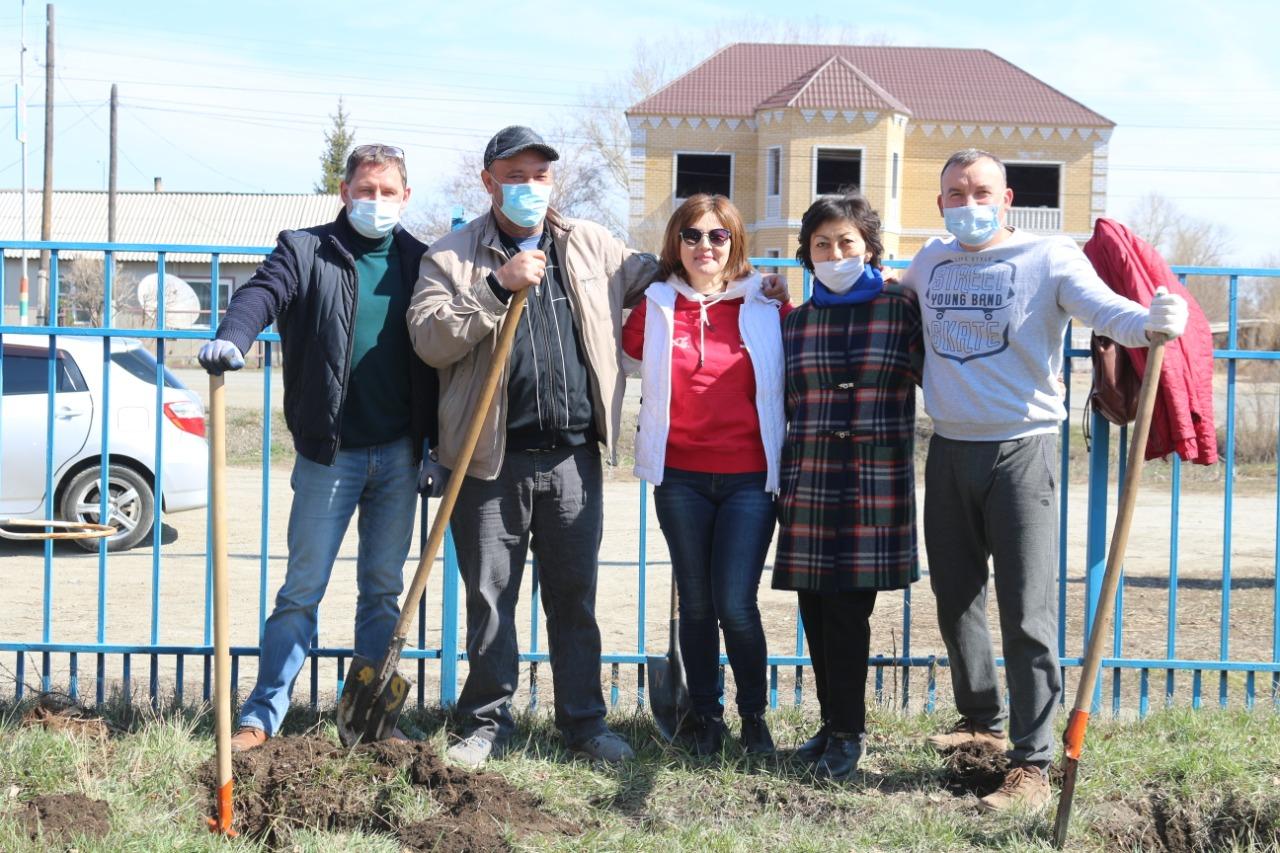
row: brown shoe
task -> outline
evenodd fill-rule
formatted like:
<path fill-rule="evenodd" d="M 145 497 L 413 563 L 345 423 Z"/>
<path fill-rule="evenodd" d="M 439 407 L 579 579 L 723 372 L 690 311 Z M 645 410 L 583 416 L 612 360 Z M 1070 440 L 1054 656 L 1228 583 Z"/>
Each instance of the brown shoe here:
<path fill-rule="evenodd" d="M 958 723 L 946 732 L 928 737 L 926 743 L 939 752 L 949 751 L 970 743 L 980 743 L 1000 751 L 1005 751 L 1010 747 L 1004 733 L 979 727 L 967 718 L 961 718 Z"/>
<path fill-rule="evenodd" d="M 233 753 L 246 751 L 256 748 L 266 742 L 269 736 L 262 729 L 248 726 L 242 726 L 233 735 L 230 742 L 230 748 Z"/>
<path fill-rule="evenodd" d="M 1051 794 L 1048 778 L 1045 772 L 1032 765 L 1021 765 L 1012 767 L 1006 776 L 1004 782 L 997 791 L 979 800 L 978 809 L 983 812 L 996 812 L 1016 807 L 1031 811 L 1040 811 L 1050 802 Z"/>

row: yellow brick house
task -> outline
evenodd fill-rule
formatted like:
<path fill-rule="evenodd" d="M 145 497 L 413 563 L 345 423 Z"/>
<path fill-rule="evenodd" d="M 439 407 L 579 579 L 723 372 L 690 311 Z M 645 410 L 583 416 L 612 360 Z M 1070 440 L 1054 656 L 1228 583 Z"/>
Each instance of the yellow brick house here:
<path fill-rule="evenodd" d="M 657 248 L 667 219 L 681 200 L 699 191 L 722 193 L 732 199 L 747 222 L 752 257 L 793 257 L 802 213 L 816 196 L 858 186 L 883 216 L 886 257 L 908 258 L 931 236 L 945 234 L 936 205 L 940 169 L 951 152 L 972 146 L 988 150 L 1005 160 L 1015 195 L 1010 224 L 1036 232 L 1065 233 L 1082 242 L 1105 209 L 1109 120 L 987 50 L 834 45 L 734 44 L 721 50 L 626 112 L 631 131 L 631 242 L 638 247 Z"/>

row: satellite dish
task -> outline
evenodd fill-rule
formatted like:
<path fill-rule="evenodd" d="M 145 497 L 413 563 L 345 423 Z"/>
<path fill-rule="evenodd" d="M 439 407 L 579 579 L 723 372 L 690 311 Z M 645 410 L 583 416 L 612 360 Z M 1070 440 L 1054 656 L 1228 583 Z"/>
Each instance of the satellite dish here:
<path fill-rule="evenodd" d="M 201 315 L 201 307 L 199 297 L 187 282 L 178 276 L 171 273 L 166 273 L 164 301 L 165 313 L 165 327 L 173 329 L 187 329 L 195 325 Z M 158 274 L 152 273 L 142 277 L 137 286 L 137 295 L 138 303 L 144 311 L 155 316 L 158 311 Z"/>

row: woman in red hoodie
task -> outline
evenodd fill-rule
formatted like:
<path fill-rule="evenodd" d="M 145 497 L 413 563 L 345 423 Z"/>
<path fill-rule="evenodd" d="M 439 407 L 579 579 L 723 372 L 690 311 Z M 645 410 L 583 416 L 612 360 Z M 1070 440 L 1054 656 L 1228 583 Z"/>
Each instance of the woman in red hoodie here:
<path fill-rule="evenodd" d="M 747 261 L 745 231 L 739 213 L 725 197 L 700 194 L 685 200 L 667 224 L 661 255 L 663 281 L 655 282 L 623 326 L 623 351 L 642 362 L 643 391 L 636 447 L 636 474 L 655 484 L 655 507 L 670 551 L 679 596 L 680 644 L 696 723 L 692 747 L 701 756 L 720 752 L 726 733 L 719 681 L 720 631 L 734 678 L 743 747 L 751 754 L 769 754 L 775 749 L 763 716 L 766 706 L 766 641 L 757 604 L 757 590 L 775 525 L 774 497 L 778 489 L 780 453 L 785 431 L 782 341 L 779 304 L 761 295 L 761 278 Z"/>

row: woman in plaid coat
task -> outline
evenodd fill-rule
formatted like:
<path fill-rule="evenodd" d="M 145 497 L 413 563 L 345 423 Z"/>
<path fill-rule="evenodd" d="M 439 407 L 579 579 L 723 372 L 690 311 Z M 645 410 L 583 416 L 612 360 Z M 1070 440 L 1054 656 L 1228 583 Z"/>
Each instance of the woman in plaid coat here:
<path fill-rule="evenodd" d="M 855 194 L 818 199 L 803 216 L 797 258 L 816 276 L 812 298 L 790 313 L 783 325 L 788 431 L 783 450 L 779 510 L 780 536 L 773 573 L 773 588 L 797 591 L 824 724 L 796 755 L 815 764 L 816 775 L 845 779 L 856 769 L 865 736 L 865 686 L 870 644 L 870 620 L 878 590 L 905 588 L 919 577 L 915 515 L 913 450 L 916 386 L 920 380 L 923 357 L 921 317 L 914 293 L 895 286 L 885 286 L 878 270 L 882 252 L 879 217 L 864 198 Z"/>

